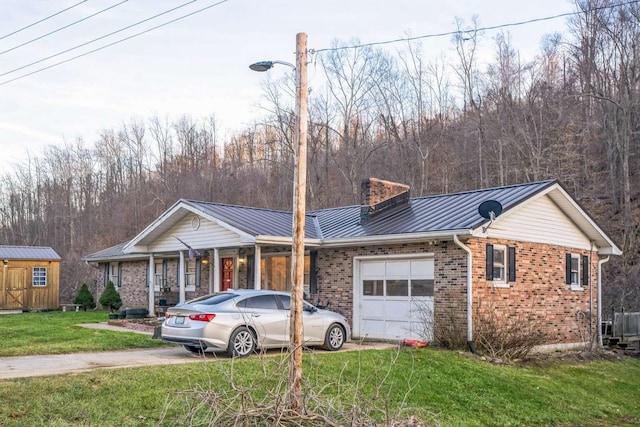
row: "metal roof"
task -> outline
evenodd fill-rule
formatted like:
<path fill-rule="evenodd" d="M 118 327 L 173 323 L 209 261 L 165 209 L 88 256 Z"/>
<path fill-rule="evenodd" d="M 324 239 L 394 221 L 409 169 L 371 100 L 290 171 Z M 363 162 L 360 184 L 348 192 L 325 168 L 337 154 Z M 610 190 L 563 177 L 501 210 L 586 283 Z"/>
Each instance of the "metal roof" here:
<path fill-rule="evenodd" d="M 431 233 L 473 229 L 488 221 L 478 213 L 478 206 L 485 200 L 496 200 L 502 204 L 504 212 L 556 182 L 554 179 L 540 182 L 441 195 L 412 198 L 407 205 L 394 208 L 364 224 L 360 224 L 360 205 L 338 208 L 321 210 L 310 213 L 317 217 L 324 240 L 418 233 Z"/>
<path fill-rule="evenodd" d="M 191 200 L 182 200 L 193 207 L 253 236 L 285 236 L 290 237 L 292 233 L 292 213 L 287 211 L 282 211 L 234 205 L 228 205 L 216 203 Z M 313 215 L 307 214 L 306 217 L 305 238 L 310 239 L 316 239 L 321 238 Z"/>
<path fill-rule="evenodd" d="M 615 245 L 562 188 L 556 179 L 537 182 L 448 194 L 411 198 L 407 204 L 396 206 L 362 224 L 360 220 L 361 205 L 309 211 L 306 216 L 305 239 L 318 239 L 321 245 L 343 244 L 347 242 L 372 241 L 378 238 L 388 238 L 402 240 L 427 235 L 445 236 L 461 232 L 472 232 L 489 221 L 478 213 L 479 204 L 488 200 L 498 201 L 503 206 L 503 213 L 537 195 L 554 190 L 555 202 L 563 206 L 566 214 L 572 216 L 582 229 L 603 245 L 611 245 L 614 254 L 621 252 Z M 185 214 L 178 211 L 186 209 L 226 224 L 237 231 L 254 237 L 291 238 L 292 226 L 292 212 L 181 199 L 137 237 L 150 233 L 160 233 Z M 129 259 L 139 257 L 144 254 L 122 252 L 128 242 L 101 251 L 83 258 L 88 261 L 122 258 Z"/>
<path fill-rule="evenodd" d="M 22 246 L 0 246 L 0 259 L 15 260 L 61 260 L 61 258 L 52 248 L 48 247 Z"/>

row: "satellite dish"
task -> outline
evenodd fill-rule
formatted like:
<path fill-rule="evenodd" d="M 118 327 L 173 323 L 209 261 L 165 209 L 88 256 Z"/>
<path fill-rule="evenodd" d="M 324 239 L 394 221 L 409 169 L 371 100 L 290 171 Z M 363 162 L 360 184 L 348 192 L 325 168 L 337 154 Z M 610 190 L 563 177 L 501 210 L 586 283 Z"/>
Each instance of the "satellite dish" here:
<path fill-rule="evenodd" d="M 488 200 L 481 203 L 478 208 L 478 212 L 483 218 L 493 220 L 501 214 L 503 209 L 501 203 L 495 200 Z"/>

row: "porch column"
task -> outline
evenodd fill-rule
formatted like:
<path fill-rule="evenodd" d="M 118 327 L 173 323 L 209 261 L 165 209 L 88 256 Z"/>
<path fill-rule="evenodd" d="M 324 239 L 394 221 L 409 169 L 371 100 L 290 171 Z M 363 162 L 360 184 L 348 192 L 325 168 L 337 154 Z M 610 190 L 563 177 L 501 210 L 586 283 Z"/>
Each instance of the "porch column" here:
<path fill-rule="evenodd" d="M 154 281 L 155 275 L 155 264 L 153 252 L 149 254 L 148 277 L 148 310 L 150 316 L 155 316 L 155 285 Z"/>
<path fill-rule="evenodd" d="M 255 245 L 254 254 L 254 289 L 261 289 L 261 248 L 259 245 Z"/>
<path fill-rule="evenodd" d="M 180 250 L 179 253 L 179 262 L 180 272 L 178 280 L 179 282 L 179 302 L 184 303 L 186 299 L 185 287 L 185 283 L 186 271 L 184 251 Z"/>
<path fill-rule="evenodd" d="M 215 292 L 214 277 L 218 274 L 218 270 L 216 267 L 216 265 L 213 253 L 209 250 L 209 293 L 211 293 Z"/>
<path fill-rule="evenodd" d="M 213 264 L 211 264 L 215 267 L 213 268 L 214 272 L 213 277 L 213 292 L 215 293 L 220 292 L 220 275 L 218 271 L 220 267 L 220 257 L 219 250 L 218 248 L 214 248 L 214 253 Z"/>

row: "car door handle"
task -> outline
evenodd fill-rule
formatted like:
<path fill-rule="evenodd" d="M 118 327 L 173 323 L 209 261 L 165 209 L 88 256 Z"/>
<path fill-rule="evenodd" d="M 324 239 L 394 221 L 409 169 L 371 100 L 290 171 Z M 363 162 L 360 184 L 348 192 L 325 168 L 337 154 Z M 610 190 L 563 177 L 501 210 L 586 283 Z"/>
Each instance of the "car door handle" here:
<path fill-rule="evenodd" d="M 262 315 L 257 313 L 252 313 L 251 316 L 254 317 L 259 317 Z"/>

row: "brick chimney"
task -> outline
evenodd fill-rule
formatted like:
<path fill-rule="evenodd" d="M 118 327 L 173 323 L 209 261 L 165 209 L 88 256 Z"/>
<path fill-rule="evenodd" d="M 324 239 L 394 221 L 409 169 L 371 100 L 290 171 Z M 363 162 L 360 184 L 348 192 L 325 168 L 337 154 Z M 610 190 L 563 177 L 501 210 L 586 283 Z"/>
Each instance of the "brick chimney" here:
<path fill-rule="evenodd" d="M 406 185 L 378 179 L 376 178 L 367 178 L 362 181 L 361 186 L 361 208 L 360 223 L 365 224 L 378 215 L 399 206 L 408 204 L 410 196 L 410 187 Z"/>

